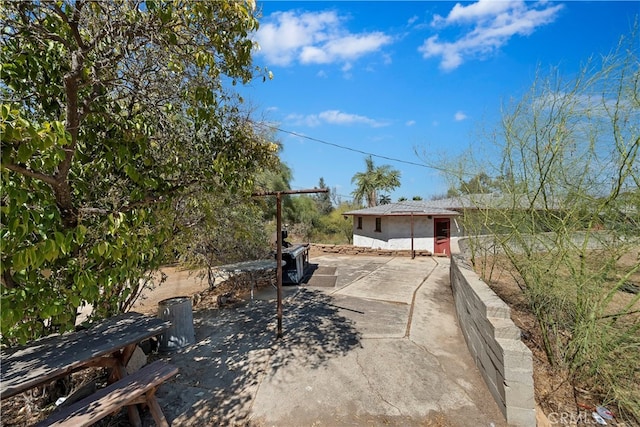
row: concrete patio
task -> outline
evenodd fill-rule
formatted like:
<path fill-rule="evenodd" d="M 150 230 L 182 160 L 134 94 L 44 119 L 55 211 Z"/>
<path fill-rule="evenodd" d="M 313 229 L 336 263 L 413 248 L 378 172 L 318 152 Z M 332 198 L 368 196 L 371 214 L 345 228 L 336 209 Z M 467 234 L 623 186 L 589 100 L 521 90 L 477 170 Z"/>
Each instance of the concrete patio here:
<path fill-rule="evenodd" d="M 257 293 L 253 301 L 235 308 L 194 311 L 196 343 L 171 354 L 159 355 L 180 367 L 180 375 L 160 388 L 157 394 L 167 417 L 175 426 L 233 425 L 278 426 L 340 426 L 381 425 L 426 426 L 502 426 L 506 424 L 469 354 L 457 323 L 449 281 L 449 259 L 433 257 L 381 257 L 325 255 L 311 259 L 317 268 L 308 284 L 285 287 L 283 339 L 276 339 L 275 289 L 264 289 Z"/>

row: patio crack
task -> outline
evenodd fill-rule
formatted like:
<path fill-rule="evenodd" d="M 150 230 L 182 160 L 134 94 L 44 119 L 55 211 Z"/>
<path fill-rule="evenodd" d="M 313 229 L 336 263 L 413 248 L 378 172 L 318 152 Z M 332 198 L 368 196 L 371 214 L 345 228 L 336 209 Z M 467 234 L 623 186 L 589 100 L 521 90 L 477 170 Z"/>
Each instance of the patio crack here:
<path fill-rule="evenodd" d="M 359 359 L 358 353 L 356 353 L 356 362 L 358 365 L 363 376 L 366 378 L 369 389 L 373 391 L 378 397 L 381 400 L 396 410 L 401 417 L 403 414 L 399 407 L 398 407 L 388 400 L 384 398 L 382 394 L 373 386 L 369 377 L 366 373 Z"/>
<path fill-rule="evenodd" d="M 410 339 L 411 327 L 413 316 L 413 314 L 416 302 L 417 295 L 422 286 L 426 283 L 430 276 L 431 276 L 438 266 L 437 260 L 436 262 L 436 266 L 433 267 L 424 278 L 417 288 L 415 288 L 412 295 L 412 299 L 410 304 L 410 308 L 404 338 Z"/>

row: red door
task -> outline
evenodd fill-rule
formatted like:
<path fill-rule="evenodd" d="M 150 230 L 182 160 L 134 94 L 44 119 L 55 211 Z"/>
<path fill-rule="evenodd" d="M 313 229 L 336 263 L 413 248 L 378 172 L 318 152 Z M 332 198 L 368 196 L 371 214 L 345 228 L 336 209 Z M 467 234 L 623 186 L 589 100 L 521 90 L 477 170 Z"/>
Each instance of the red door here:
<path fill-rule="evenodd" d="M 434 253 L 437 253 L 450 255 L 450 218 L 434 218 Z"/>

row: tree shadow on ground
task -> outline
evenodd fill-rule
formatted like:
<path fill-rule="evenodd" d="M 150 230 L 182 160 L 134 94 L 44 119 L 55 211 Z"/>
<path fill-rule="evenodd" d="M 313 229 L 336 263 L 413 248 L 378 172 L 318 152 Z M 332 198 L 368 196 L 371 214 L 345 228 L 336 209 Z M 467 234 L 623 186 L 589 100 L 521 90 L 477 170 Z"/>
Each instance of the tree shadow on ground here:
<path fill-rule="evenodd" d="M 262 380 L 293 362 L 307 369 L 316 369 L 329 359 L 342 356 L 360 345 L 361 334 L 356 330 L 352 321 L 339 314 L 339 308 L 332 304 L 333 298 L 319 291 L 302 288 L 283 302 L 283 337 L 277 340 L 276 302 L 255 300 L 231 309 L 205 309 L 194 312 L 195 344 L 171 354 L 159 354 L 160 358 L 167 360 L 179 367 L 180 372 L 176 378 L 164 384 L 158 392 L 158 398 L 167 418 L 172 424 L 184 426 L 201 425 L 250 425 L 251 406 Z"/>

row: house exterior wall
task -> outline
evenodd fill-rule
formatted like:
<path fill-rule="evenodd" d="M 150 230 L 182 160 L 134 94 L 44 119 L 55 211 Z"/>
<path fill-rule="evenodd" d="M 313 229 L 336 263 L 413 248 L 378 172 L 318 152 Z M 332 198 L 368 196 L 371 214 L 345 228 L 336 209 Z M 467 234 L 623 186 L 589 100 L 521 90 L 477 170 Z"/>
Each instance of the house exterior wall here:
<path fill-rule="evenodd" d="M 362 216 L 362 229 L 358 229 L 358 216 L 353 216 L 353 246 L 388 250 L 411 249 L 411 216 Z M 413 249 L 418 250 L 427 250 L 433 253 L 434 247 L 434 219 L 426 216 L 413 216 Z M 450 237 L 456 237 L 462 235 L 462 230 L 455 217 L 451 217 Z M 381 218 L 381 232 L 375 232 L 376 218 Z"/>

